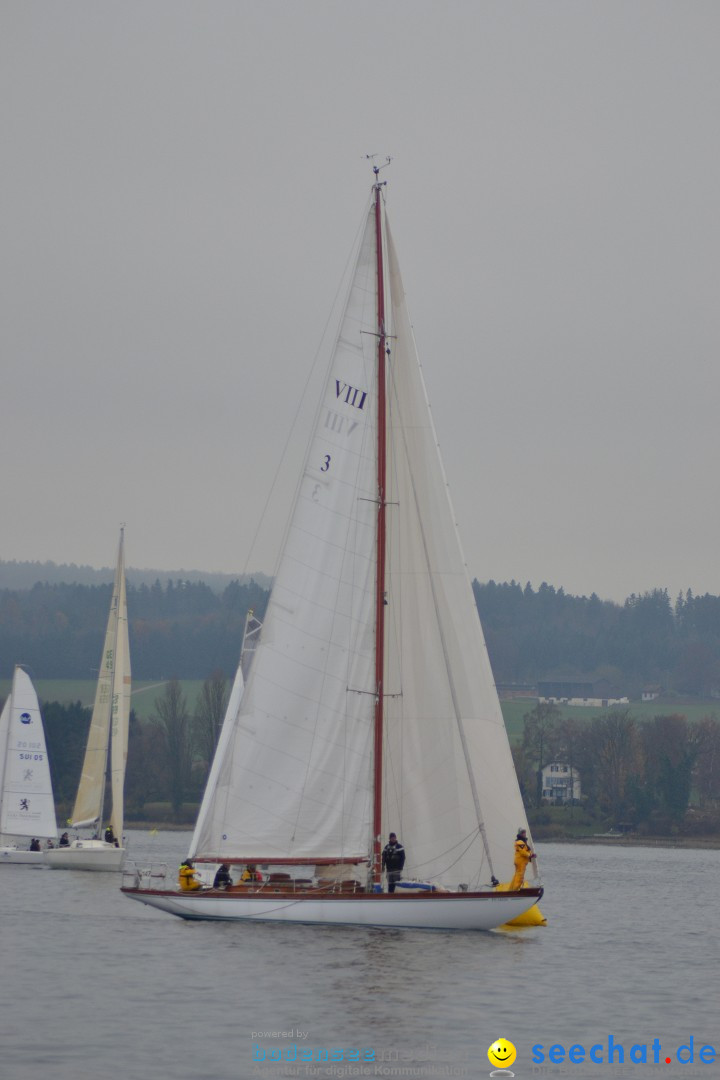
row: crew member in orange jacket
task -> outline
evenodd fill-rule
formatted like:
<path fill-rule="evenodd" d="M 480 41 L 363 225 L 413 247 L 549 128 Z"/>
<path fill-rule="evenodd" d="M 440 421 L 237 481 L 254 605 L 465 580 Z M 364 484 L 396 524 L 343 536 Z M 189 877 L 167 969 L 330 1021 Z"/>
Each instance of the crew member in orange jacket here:
<path fill-rule="evenodd" d="M 510 886 L 510 891 L 515 891 L 522 888 L 526 869 L 529 863 L 537 857 L 527 841 L 527 834 L 525 829 L 521 828 L 518 832 L 515 843 L 514 860 L 515 873 Z"/>

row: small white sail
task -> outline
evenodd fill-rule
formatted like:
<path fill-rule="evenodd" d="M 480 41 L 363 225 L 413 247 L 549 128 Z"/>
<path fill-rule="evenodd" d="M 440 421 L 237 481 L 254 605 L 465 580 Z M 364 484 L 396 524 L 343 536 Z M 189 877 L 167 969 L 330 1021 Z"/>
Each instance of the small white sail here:
<path fill-rule="evenodd" d="M 0 736 L 4 728 L 4 755 L 0 812 L 0 833 L 7 836 L 53 838 L 57 836 L 56 821 L 51 778 L 44 731 L 37 697 L 30 678 L 21 668 L 15 667 L 11 694 L 6 703 L 0 722 Z"/>

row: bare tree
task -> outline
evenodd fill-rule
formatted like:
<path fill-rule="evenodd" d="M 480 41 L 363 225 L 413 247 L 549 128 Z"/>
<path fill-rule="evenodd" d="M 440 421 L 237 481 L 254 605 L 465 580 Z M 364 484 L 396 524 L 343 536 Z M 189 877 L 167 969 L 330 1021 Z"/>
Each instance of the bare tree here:
<path fill-rule="evenodd" d="M 204 682 L 195 710 L 193 730 L 196 747 L 201 757 L 210 765 L 213 759 L 225 713 L 228 698 L 226 677 L 220 669 L 216 669 Z"/>
<path fill-rule="evenodd" d="M 172 679 L 166 685 L 164 694 L 154 702 L 158 726 L 164 734 L 166 749 L 169 778 L 169 793 L 174 813 L 179 814 L 189 784 L 192 761 L 192 749 L 190 719 L 185 696 L 177 679 Z"/>
<path fill-rule="evenodd" d="M 613 824 L 634 811 L 632 804 L 632 788 L 643 781 L 643 767 L 640 736 L 635 721 L 626 710 L 611 711 L 607 716 L 592 721 L 591 738 L 597 768 L 598 800 L 601 808 L 612 816 Z"/>
<path fill-rule="evenodd" d="M 715 716 L 706 717 L 697 724 L 693 733 L 696 751 L 695 779 L 701 806 L 706 807 L 717 803 L 720 799 L 720 724 Z"/>
<path fill-rule="evenodd" d="M 539 807 L 542 803 L 542 768 L 554 758 L 557 751 L 558 733 L 558 724 L 561 714 L 560 710 L 554 703 L 539 702 L 531 711 L 524 716 L 524 731 L 522 745 L 524 750 L 533 756 L 536 763 L 536 780 L 535 805 Z"/>

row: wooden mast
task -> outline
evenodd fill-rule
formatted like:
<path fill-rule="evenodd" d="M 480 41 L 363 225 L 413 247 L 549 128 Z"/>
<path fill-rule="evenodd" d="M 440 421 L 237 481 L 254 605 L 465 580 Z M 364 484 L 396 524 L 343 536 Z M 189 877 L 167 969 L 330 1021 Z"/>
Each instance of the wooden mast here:
<path fill-rule="evenodd" d="M 382 228 L 381 185 L 378 179 L 379 168 L 375 167 L 375 208 L 377 275 L 377 333 L 378 343 L 377 362 L 378 366 L 377 389 L 378 400 L 377 421 L 378 443 L 377 463 L 378 515 L 376 561 L 375 679 L 376 695 L 374 720 L 373 803 L 373 883 L 378 884 L 381 880 L 382 808 L 382 764 L 384 705 L 384 632 L 386 532 L 386 341 Z"/>

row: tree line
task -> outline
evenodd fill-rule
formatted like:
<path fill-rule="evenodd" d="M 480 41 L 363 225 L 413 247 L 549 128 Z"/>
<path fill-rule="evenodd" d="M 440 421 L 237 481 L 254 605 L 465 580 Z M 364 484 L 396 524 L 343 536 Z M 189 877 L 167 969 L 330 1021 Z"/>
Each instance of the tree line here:
<path fill-rule="evenodd" d="M 268 591 L 253 580 L 245 584 L 232 580 L 219 595 L 203 583 L 171 579 L 163 586 L 159 580 L 152 585 L 131 586 L 127 589 L 131 659 L 134 680 L 166 679 L 180 674 L 183 679 L 202 679 L 218 667 L 230 672 L 236 670 L 247 610 L 252 609 L 261 618 L 267 603 Z M 28 667 L 36 678 L 95 679 L 113 590 L 111 585 L 54 584 L 38 583 L 30 590 L 0 590 L 0 655 L 9 663 L 19 662 Z"/>
<path fill-rule="evenodd" d="M 528 682 L 577 675 L 608 678 L 622 686 L 629 697 L 638 697 L 644 685 L 653 683 L 676 693 L 707 696 L 720 688 L 720 597 L 707 594 L 695 597 L 690 590 L 671 601 L 667 591 L 660 589 L 628 597 L 623 604 L 601 600 L 595 595 L 577 597 L 544 583 L 537 589 L 516 583 L 474 582 L 473 587 L 496 680 L 500 682 Z"/>
<path fill-rule="evenodd" d="M 544 583 L 539 586 L 475 581 L 473 587 L 496 679 L 502 683 L 534 683 L 547 678 L 603 677 L 620 685 L 632 698 L 649 682 L 678 693 L 707 696 L 720 688 L 720 596 L 684 594 L 671 601 L 665 589 L 628 597 L 622 605 L 592 596 L 573 596 Z M 128 604 L 133 675 L 137 679 L 203 679 L 216 668 L 235 671 L 246 612 L 251 607 L 261 618 L 269 592 L 260 582 L 233 580 L 218 593 L 201 581 L 157 580 L 152 584 L 128 585 Z M 37 678 L 95 678 L 110 600 L 111 585 L 40 583 L 29 589 L 0 589 L 0 655 L 8 665 L 17 662 L 28 665 Z"/>

